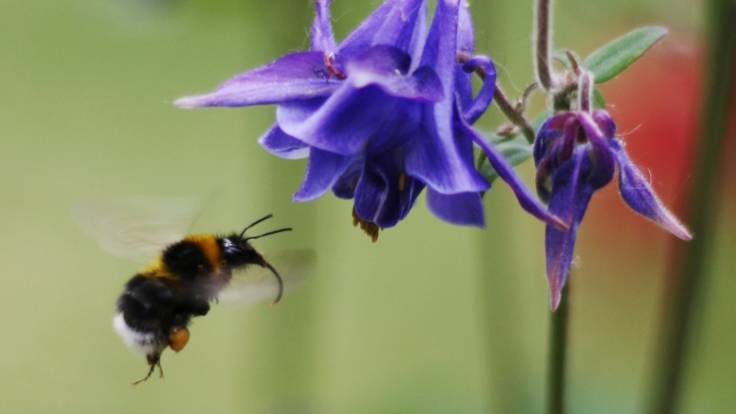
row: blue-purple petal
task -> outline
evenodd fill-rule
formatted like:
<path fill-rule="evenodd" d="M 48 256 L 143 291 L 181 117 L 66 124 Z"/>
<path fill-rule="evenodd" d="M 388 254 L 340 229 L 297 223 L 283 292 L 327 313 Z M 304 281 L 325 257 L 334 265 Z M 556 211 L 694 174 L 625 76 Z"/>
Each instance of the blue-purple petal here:
<path fill-rule="evenodd" d="M 458 20 L 458 2 L 448 0 L 440 0 L 438 4 L 422 57 L 422 66 L 432 67 L 441 79 L 443 87 L 443 100 L 433 105 L 423 106 L 422 122 L 416 134 L 419 138 L 414 141 L 406 159 L 406 170 L 409 175 L 419 178 L 435 191 L 446 194 L 485 191 L 489 185 L 475 169 L 473 163 L 472 146 L 463 145 L 463 140 L 457 136 L 454 126 L 455 110 L 454 78 L 456 63 L 456 47 Z"/>
<path fill-rule="evenodd" d="M 316 148 L 311 148 L 309 159 L 303 182 L 300 188 L 293 196 L 293 200 L 297 202 L 311 201 L 321 196 L 331 188 L 338 179 L 345 171 L 350 163 L 350 157 L 321 150 Z"/>
<path fill-rule="evenodd" d="M 425 10 L 424 6 L 425 0 L 387 0 L 377 9 L 338 46 L 338 56 L 347 59 L 361 52 L 371 46 L 382 44 L 397 47 L 411 54 L 412 43 L 416 38 L 415 33 L 421 29 L 420 12 Z"/>
<path fill-rule="evenodd" d="M 472 151 L 462 151 L 462 138 L 456 136 L 452 128 L 440 128 L 431 108 L 426 108 L 423 120 L 416 132 L 418 138 L 413 140 L 406 158 L 406 169 L 407 173 L 420 179 L 436 191 L 447 194 L 486 191 L 490 186 L 477 171 L 473 164 Z"/>
<path fill-rule="evenodd" d="M 309 146 L 285 133 L 275 123 L 258 141 L 263 148 L 270 153 L 281 158 L 288 159 L 301 159 L 309 156 Z"/>
<path fill-rule="evenodd" d="M 332 188 L 333 194 L 339 198 L 346 199 L 352 199 L 355 195 L 355 191 L 356 187 L 364 168 L 365 160 L 363 156 L 357 156 L 352 159 L 350 164 L 340 177 L 336 181 Z"/>
<path fill-rule="evenodd" d="M 354 192 L 355 202 L 355 211 L 358 216 L 365 221 L 374 223 L 381 228 L 389 228 L 394 226 L 408 214 L 424 186 L 414 178 L 406 175 L 402 171 L 400 161 L 400 148 L 395 151 L 389 152 L 377 158 L 371 159 L 365 164 Z"/>
<path fill-rule="evenodd" d="M 220 85 L 215 91 L 208 94 L 181 98 L 175 101 L 175 105 L 182 108 L 209 107 L 237 107 L 270 104 L 327 96 L 334 92 L 339 87 L 339 82 L 327 78 L 324 63 L 324 54 L 320 52 L 295 52 L 286 55 L 271 63 L 236 76 Z"/>
<path fill-rule="evenodd" d="M 688 229 L 678 220 L 676 216 L 665 207 L 639 169 L 629 158 L 620 140 L 613 140 L 610 145 L 617 159 L 619 170 L 619 187 L 622 198 L 636 212 L 654 221 L 660 226 L 682 240 L 691 240 L 692 236 Z"/>
<path fill-rule="evenodd" d="M 395 47 L 381 45 L 369 48 L 364 52 L 349 60 L 346 64 L 346 70 L 351 84 L 357 88 L 373 85 L 380 87 L 386 93 L 391 96 L 404 98 L 422 102 L 436 102 L 443 98 L 442 84 L 432 69 L 427 67 L 421 67 L 410 76 L 405 76 L 411 65 L 411 59 L 408 54 Z"/>
<path fill-rule="evenodd" d="M 451 224 L 458 225 L 485 227 L 485 222 L 484 213 L 482 201 L 480 193 L 475 192 L 471 193 L 445 194 L 439 193 L 430 189 L 427 193 L 427 203 L 430 210 L 437 217 Z"/>
<path fill-rule="evenodd" d="M 280 106 L 277 112 L 278 125 L 288 134 L 311 146 L 324 150 L 345 155 L 354 155 L 363 149 L 367 140 L 383 123 L 389 114 L 395 110 L 397 99 L 385 94 L 381 88 L 373 85 L 361 88 L 356 88 L 346 82 L 322 105 L 312 113 L 302 111 L 296 114 L 291 112 L 291 107 L 287 105 Z M 302 120 L 301 115 L 309 115 Z"/>
<path fill-rule="evenodd" d="M 463 65 L 463 71 L 469 74 L 478 69 L 482 70 L 486 74 L 477 97 L 473 98 L 471 91 L 470 99 L 462 107 L 464 111 L 464 116 L 468 123 L 472 125 L 483 115 L 493 100 L 496 86 L 496 69 L 491 59 L 485 56 L 475 56 Z"/>

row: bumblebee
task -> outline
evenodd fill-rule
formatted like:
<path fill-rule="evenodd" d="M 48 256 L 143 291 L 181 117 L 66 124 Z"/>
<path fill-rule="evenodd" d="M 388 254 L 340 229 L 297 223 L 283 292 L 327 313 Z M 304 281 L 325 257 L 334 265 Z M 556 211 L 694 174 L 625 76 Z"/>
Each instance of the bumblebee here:
<path fill-rule="evenodd" d="M 77 214 L 84 227 L 97 238 L 103 248 L 119 256 L 127 256 L 131 250 L 140 255 L 142 246 L 149 250 L 163 245 L 152 264 L 132 277 L 126 284 L 116 303 L 117 312 L 113 319 L 113 326 L 125 344 L 143 353 L 149 366 L 147 374 L 133 385 L 149 380 L 157 366 L 162 378 L 161 354 L 167 347 L 178 353 L 188 344 L 190 336 L 188 326 L 192 318 L 207 315 L 212 302 L 218 301 L 224 289 L 232 286 L 233 272 L 256 266 L 268 271 L 276 282 L 276 293 L 271 289 L 261 289 L 255 294 L 262 296 L 264 292 L 270 292 L 274 304 L 279 302 L 284 292 L 284 281 L 280 273 L 252 245 L 250 241 L 293 230 L 287 227 L 252 236 L 245 235 L 253 227 L 271 218 L 271 214 L 257 220 L 244 228 L 241 232 L 224 236 L 201 234 L 179 237 L 166 230 L 173 225 L 187 223 L 196 209 L 181 210 L 187 204 L 168 200 L 169 208 L 163 208 L 160 213 L 168 211 L 170 215 L 141 219 L 141 214 L 131 214 L 126 208 L 132 211 L 145 205 L 145 199 L 136 199 L 119 203 L 128 204 L 115 213 L 107 216 L 101 212 L 110 209 L 97 206 L 78 210 Z M 258 287 L 245 283 L 235 295 L 237 300 L 252 299 Z M 134 223 L 138 227 L 131 230 Z"/>

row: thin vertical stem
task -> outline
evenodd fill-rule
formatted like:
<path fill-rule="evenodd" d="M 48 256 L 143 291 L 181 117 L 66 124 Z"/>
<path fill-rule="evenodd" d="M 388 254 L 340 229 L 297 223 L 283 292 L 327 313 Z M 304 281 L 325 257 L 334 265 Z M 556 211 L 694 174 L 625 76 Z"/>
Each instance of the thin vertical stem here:
<path fill-rule="evenodd" d="M 567 362 L 567 352 L 569 317 L 569 307 L 571 292 L 570 284 L 572 275 L 569 275 L 567 286 L 563 288 L 561 301 L 558 309 L 551 314 L 550 321 L 548 367 L 548 381 L 547 410 L 547 414 L 561 414 L 565 413 L 566 374 Z"/>
<path fill-rule="evenodd" d="M 736 18 L 736 4 L 731 0 L 709 0 L 707 4 L 710 27 L 708 71 L 701 116 L 701 137 L 695 160 L 689 205 L 690 215 L 689 219 L 695 238 L 678 252 L 672 264 L 672 280 L 668 282 L 668 286 L 662 324 L 663 334 L 658 349 L 661 353 L 654 379 L 654 388 L 649 412 L 653 414 L 672 414 L 678 412 L 683 382 L 683 373 L 691 340 L 692 327 L 696 323 L 695 316 L 696 303 L 707 281 L 707 275 L 703 271 L 709 256 L 709 247 L 712 241 L 717 213 L 718 176 L 723 164 L 722 156 L 726 140 L 729 113 L 734 104 L 731 94 L 736 84 Z"/>
<path fill-rule="evenodd" d="M 535 70 L 537 81 L 542 88 L 547 91 L 553 90 L 555 86 L 555 80 L 551 65 L 552 60 L 551 57 L 551 24 L 552 0 L 536 0 L 535 13 L 534 36 Z"/>

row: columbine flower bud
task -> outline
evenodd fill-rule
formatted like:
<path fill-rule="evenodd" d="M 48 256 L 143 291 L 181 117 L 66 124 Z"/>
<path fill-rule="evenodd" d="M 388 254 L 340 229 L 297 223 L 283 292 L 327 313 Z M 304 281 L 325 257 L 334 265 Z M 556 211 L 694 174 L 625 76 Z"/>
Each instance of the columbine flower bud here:
<path fill-rule="evenodd" d="M 534 158 L 537 169 L 536 185 L 540 197 L 548 203 L 550 212 L 570 224 L 567 230 L 548 225 L 546 231 L 547 275 L 551 291 L 551 307 L 556 309 L 560 301 L 560 295 L 570 269 L 577 231 L 594 192 L 610 183 L 618 166 L 619 174 L 619 187 L 622 198 L 636 212 L 652 220 L 677 237 L 688 241 L 691 237 L 690 233 L 662 203 L 638 168 L 628 157 L 623 142 L 615 137 L 616 125 L 608 113 L 602 110 L 591 112 L 565 112 L 548 119 L 540 129 L 534 147 Z"/>

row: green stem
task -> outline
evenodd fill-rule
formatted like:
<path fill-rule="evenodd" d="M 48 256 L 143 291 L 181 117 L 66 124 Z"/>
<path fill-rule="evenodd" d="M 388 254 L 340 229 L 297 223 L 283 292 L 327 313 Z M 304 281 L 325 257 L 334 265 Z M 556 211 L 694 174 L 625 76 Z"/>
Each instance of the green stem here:
<path fill-rule="evenodd" d="M 535 7 L 534 43 L 535 67 L 535 71 L 538 83 L 544 90 L 549 92 L 555 88 L 555 79 L 551 65 L 552 63 L 551 52 L 552 48 L 551 33 L 551 29 L 552 23 L 551 16 L 553 5 L 551 0 L 535 0 Z"/>
<path fill-rule="evenodd" d="M 701 136 L 695 160 L 689 205 L 690 215 L 689 219 L 695 239 L 678 251 L 672 262 L 672 277 L 668 287 L 662 324 L 663 334 L 658 349 L 661 353 L 654 377 L 654 388 L 649 412 L 653 414 L 677 414 L 682 393 L 683 373 L 696 315 L 694 311 L 703 287 L 707 282 L 707 275 L 704 271 L 708 260 L 717 217 L 717 194 L 728 121 L 728 115 L 733 103 L 730 95 L 736 83 L 736 4 L 731 0 L 708 0 L 709 30 L 709 59 L 705 66 L 708 71 L 701 116 Z"/>
<path fill-rule="evenodd" d="M 565 408 L 566 371 L 569 313 L 569 306 L 571 291 L 570 285 L 571 273 L 568 278 L 568 282 L 565 288 L 563 288 L 561 301 L 558 309 L 551 314 L 550 318 L 548 376 L 548 405 L 547 414 L 564 414 Z"/>

